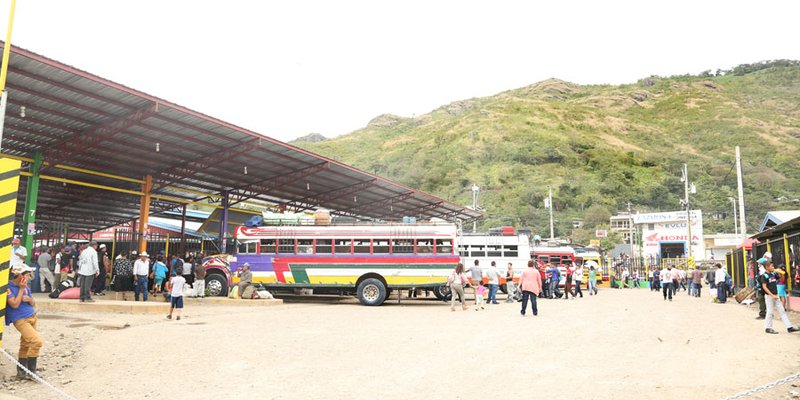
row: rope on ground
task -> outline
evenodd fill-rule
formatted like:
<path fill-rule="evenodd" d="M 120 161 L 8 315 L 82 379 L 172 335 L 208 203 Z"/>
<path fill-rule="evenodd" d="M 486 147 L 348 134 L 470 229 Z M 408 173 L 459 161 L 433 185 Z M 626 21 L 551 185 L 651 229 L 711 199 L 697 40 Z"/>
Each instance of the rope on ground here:
<path fill-rule="evenodd" d="M 13 355 L 9 354 L 5 349 L 0 349 L 7 358 L 12 361 L 12 363 L 21 368 L 35 380 L 49 388 L 58 394 L 65 399 L 76 400 L 75 398 L 66 393 L 52 385 L 36 374 L 31 372 L 29 369 L 21 364 L 15 359 Z"/>
<path fill-rule="evenodd" d="M 749 397 L 754 394 L 785 384 L 794 380 L 800 379 L 800 373 L 796 373 L 786 377 L 770 383 L 741 392 L 733 396 L 727 397 L 721 400 L 732 400 L 744 398 Z"/>

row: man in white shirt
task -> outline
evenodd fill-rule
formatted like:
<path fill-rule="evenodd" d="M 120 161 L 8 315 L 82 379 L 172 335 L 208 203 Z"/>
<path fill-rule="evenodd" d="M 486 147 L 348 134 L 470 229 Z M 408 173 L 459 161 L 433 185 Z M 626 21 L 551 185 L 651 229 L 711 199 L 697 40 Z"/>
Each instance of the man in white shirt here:
<path fill-rule="evenodd" d="M 91 288 L 95 277 L 99 274 L 98 259 L 97 253 L 96 251 L 97 243 L 93 241 L 87 246 L 84 244 L 78 259 L 78 283 L 80 287 L 80 301 L 83 302 L 95 302 L 91 297 Z"/>
<path fill-rule="evenodd" d="M 26 248 L 20 245 L 20 239 L 15 237 L 12 241 L 12 248 L 10 257 L 9 262 L 9 266 L 12 268 L 17 265 L 24 264 L 25 260 L 27 256 L 27 252 Z"/>
<path fill-rule="evenodd" d="M 662 285 L 664 300 L 667 300 L 668 297 L 670 302 L 672 301 L 674 272 L 672 269 L 672 265 L 666 265 L 668 266 L 660 271 L 660 280 Z"/>
<path fill-rule="evenodd" d="M 148 286 L 149 264 L 148 253 L 145 251 L 139 254 L 139 258 L 135 261 L 133 271 L 134 275 L 135 289 L 134 293 L 135 301 L 139 301 L 139 294 L 142 293 L 143 301 L 147 302 L 148 293 L 147 284 Z"/>
<path fill-rule="evenodd" d="M 489 280 L 488 284 L 489 288 L 489 295 L 487 301 L 488 304 L 498 304 L 496 297 L 497 290 L 499 289 L 499 284 L 500 272 L 496 266 L 496 262 L 492 260 L 491 265 L 486 274 Z"/>
<path fill-rule="evenodd" d="M 715 277 L 715 282 L 717 293 L 718 303 L 726 303 L 727 297 L 726 282 L 726 271 L 723 269 L 721 264 L 717 262 L 716 266 Z"/>
<path fill-rule="evenodd" d="M 584 272 L 582 264 L 578 264 L 573 273 L 573 279 L 574 283 L 575 293 L 572 298 L 574 298 L 579 295 L 582 299 L 583 295 L 581 289 Z"/>

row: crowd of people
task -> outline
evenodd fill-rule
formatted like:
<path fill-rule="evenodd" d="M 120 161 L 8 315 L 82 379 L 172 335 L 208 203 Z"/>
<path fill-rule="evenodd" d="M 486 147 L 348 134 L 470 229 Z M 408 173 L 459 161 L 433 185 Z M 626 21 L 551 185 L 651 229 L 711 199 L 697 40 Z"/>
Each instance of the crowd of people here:
<path fill-rule="evenodd" d="M 203 254 L 188 253 L 182 258 L 174 254 L 167 260 L 163 251 L 153 260 L 147 252 L 121 252 L 111 262 L 105 245 L 96 242 L 70 243 L 61 248 L 47 247 L 34 256 L 35 262 L 27 264 L 28 251 L 20 242 L 20 238 L 13 238 L 9 262 L 10 276 L 7 292 L 8 300 L 5 317 L 5 325 L 14 325 L 21 335 L 18 357 L 17 377 L 21 379 L 32 379 L 25 369 L 36 374 L 38 357 L 43 343 L 36 328 L 38 324 L 33 293 L 33 287 L 43 292 L 50 292 L 50 297 L 56 298 L 65 289 L 78 287 L 80 303 L 94 302 L 93 296 L 103 296 L 107 286 L 127 301 L 126 291 L 134 291 L 134 301 L 147 301 L 148 294 L 158 295 L 165 289 L 171 304 L 168 319 L 172 319 L 174 311 L 178 321 L 183 307 L 184 283 L 190 287 L 194 296 L 204 297 L 205 270 L 201 267 Z"/>
<path fill-rule="evenodd" d="M 505 302 L 521 301 L 520 315 L 525 316 L 528 304 L 530 301 L 532 315 L 538 315 L 537 298 L 548 299 L 561 299 L 568 300 L 571 294 L 573 299 L 584 297 L 582 288 L 585 283 L 589 295 L 597 295 L 597 271 L 593 265 L 573 265 L 568 259 L 561 265 L 529 260 L 527 267 L 518 277 L 518 282 L 513 281 L 517 276 L 510 262 L 504 271 L 500 270 L 493 260 L 485 271 L 481 266 L 479 260 L 475 260 L 473 265 L 467 268 L 459 262 L 447 280 L 451 295 L 450 302 L 451 311 L 456 311 L 456 303 L 460 303 L 462 309 L 466 311 L 469 307 L 466 300 L 466 289 L 471 288 L 475 299 L 475 310 L 484 309 L 486 304 L 498 304 L 497 293 L 501 288 L 500 283 L 504 277 L 507 295 Z M 485 295 L 488 289 L 488 296 Z"/>

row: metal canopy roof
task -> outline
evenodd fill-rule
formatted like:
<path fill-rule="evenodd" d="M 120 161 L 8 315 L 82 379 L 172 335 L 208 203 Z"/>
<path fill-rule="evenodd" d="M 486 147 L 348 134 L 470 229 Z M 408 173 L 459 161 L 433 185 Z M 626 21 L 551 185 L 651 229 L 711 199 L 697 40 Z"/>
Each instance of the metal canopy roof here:
<path fill-rule="evenodd" d="M 42 174 L 51 178 L 41 180 L 36 221 L 68 223 L 73 230 L 94 231 L 138 218 L 141 181 L 146 174 L 153 177 L 153 194 L 161 195 L 151 202 L 151 214 L 176 208 L 188 201 L 217 201 L 221 192 L 229 191 L 232 205 L 244 202 L 294 211 L 313 210 L 319 207 L 331 210 L 334 214 L 381 219 L 396 219 L 406 216 L 467 220 L 481 218 L 481 213 L 346 165 L 113 82 L 20 48 L 12 47 L 7 81 L 8 99 L 2 152 L 11 156 L 33 158 L 36 150 L 43 152 Z M 17 219 L 21 221 L 27 178 L 20 179 Z M 69 180 L 131 190 L 122 193 L 74 184 Z M 131 178 L 127 181 L 107 176 L 87 175 L 74 167 Z"/>

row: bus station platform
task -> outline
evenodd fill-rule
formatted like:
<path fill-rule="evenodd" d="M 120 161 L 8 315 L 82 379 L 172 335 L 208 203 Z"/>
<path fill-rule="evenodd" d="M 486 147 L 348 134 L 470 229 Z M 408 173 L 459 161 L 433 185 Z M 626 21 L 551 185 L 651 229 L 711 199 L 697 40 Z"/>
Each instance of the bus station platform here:
<path fill-rule="evenodd" d="M 133 292 L 128 292 L 128 301 L 114 300 L 113 292 L 103 296 L 93 296 L 94 302 L 82 303 L 76 299 L 50 299 L 46 293 L 35 293 L 34 297 L 38 312 L 87 312 L 133 314 L 163 314 L 169 312 L 169 302 L 165 301 L 163 296 L 149 296 L 147 302 L 133 301 Z M 195 307 L 212 306 L 261 307 L 282 305 L 284 300 L 276 299 L 255 299 L 251 300 L 235 299 L 230 299 L 226 297 L 205 297 L 203 298 L 185 298 L 184 301 L 187 306 Z"/>

